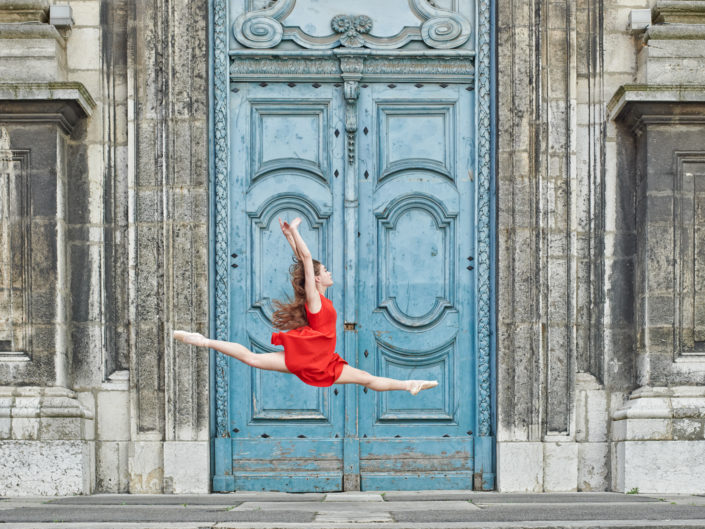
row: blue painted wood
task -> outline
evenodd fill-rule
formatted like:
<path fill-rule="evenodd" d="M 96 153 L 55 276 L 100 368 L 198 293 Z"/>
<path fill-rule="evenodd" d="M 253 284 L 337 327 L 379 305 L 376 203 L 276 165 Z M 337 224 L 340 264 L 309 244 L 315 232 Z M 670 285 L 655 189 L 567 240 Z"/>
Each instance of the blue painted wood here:
<path fill-rule="evenodd" d="M 359 176 L 359 247 L 358 333 L 361 368 L 379 375 L 403 379 L 438 379 L 439 386 L 413 397 L 401 392 L 385 393 L 363 392 L 359 394 L 359 435 L 363 437 L 360 458 L 362 488 L 375 487 L 472 488 L 473 455 L 472 440 L 475 425 L 474 332 L 474 271 L 466 267 L 474 265 L 473 93 L 461 85 L 429 86 L 371 84 L 360 95 L 360 128 L 366 127 L 369 133 L 359 137 L 360 161 Z M 436 465 L 432 472 L 449 479 L 426 480 L 429 461 Z M 401 450 L 396 438 L 412 443 L 413 449 Z"/>
<path fill-rule="evenodd" d="M 335 136 L 334 129 L 343 130 L 341 95 L 333 85 L 324 85 L 313 91 L 310 86 L 291 86 L 274 83 L 264 87 L 255 84 L 238 83 L 230 94 L 230 177 L 229 181 L 231 254 L 238 255 L 231 260 L 239 266 L 230 269 L 230 337 L 258 354 L 277 350 L 271 344 L 273 300 L 293 295 L 287 271 L 292 262 L 291 249 L 279 228 L 278 217 L 289 220 L 299 215 L 303 220 L 300 230 L 315 257 L 323 262 L 332 273 L 334 280 L 343 283 L 342 246 L 343 179 L 334 175 L 342 171 L 344 135 Z M 299 491 L 342 490 L 344 394 L 331 388 L 317 388 L 306 385 L 293 375 L 255 370 L 231 358 L 229 365 L 231 385 L 229 400 L 234 486 L 239 490 L 286 490 Z M 343 307 L 343 287 L 336 284 L 326 292 L 336 307 Z M 339 318 L 337 332 L 340 338 L 343 334 L 343 320 Z"/>
<path fill-rule="evenodd" d="M 472 93 L 459 86 L 368 85 L 359 92 L 359 126 L 367 131 L 357 135 L 358 156 L 351 157 L 345 145 L 344 102 L 335 85 L 323 84 L 314 91 L 303 85 L 237 83 L 231 97 L 230 252 L 238 255 L 230 279 L 230 338 L 260 353 L 270 352 L 272 299 L 286 297 L 291 250 L 279 231 L 277 218 L 303 217 L 301 230 L 314 255 L 328 265 L 337 283 L 327 292 L 339 310 L 338 333 L 339 353 L 352 364 L 385 377 L 438 379 L 439 387 L 412 397 L 404 392 L 374 393 L 352 385 L 342 389 L 308 387 L 291 375 L 254 370 L 232 359 L 228 367 L 231 384 L 229 407 L 233 486 L 240 490 L 336 490 L 360 487 L 412 488 L 424 482 L 426 488 L 471 488 L 473 471 L 474 381 L 474 275 L 467 267 L 473 254 L 473 181 Z M 343 333 L 343 319 L 357 326 Z"/>

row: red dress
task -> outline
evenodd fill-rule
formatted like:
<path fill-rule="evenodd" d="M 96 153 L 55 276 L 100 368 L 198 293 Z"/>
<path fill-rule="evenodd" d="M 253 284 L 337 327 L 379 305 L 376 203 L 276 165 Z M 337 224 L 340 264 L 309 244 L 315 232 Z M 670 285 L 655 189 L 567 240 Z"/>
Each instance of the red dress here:
<path fill-rule="evenodd" d="M 278 346 L 283 344 L 285 352 L 285 363 L 289 371 L 306 383 L 313 386 L 324 387 L 330 386 L 339 378 L 344 366 L 348 363 L 335 352 L 336 340 L 336 324 L 337 314 L 331 301 L 319 293 L 322 305 L 320 311 L 314 314 L 309 312 L 307 304 L 305 306 L 308 321 L 308 325 L 282 332 L 272 334 L 271 343 Z"/>

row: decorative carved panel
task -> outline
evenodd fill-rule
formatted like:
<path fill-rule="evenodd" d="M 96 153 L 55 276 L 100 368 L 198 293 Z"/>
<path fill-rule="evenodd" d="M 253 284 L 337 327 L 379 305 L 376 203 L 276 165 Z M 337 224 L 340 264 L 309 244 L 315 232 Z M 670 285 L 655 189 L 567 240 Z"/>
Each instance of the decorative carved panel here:
<path fill-rule="evenodd" d="M 442 104 L 434 105 L 425 102 L 418 104 L 382 104 L 378 106 L 378 124 L 380 132 L 379 152 L 381 173 L 380 181 L 401 171 L 410 170 L 425 170 L 434 172 L 453 180 L 455 173 L 455 132 L 454 113 L 451 106 Z"/>
<path fill-rule="evenodd" d="M 408 351 L 377 340 L 377 354 L 378 366 L 377 373 L 381 376 L 399 379 L 416 379 L 439 380 L 438 390 L 421 394 L 421 399 L 411 400 L 401 392 L 382 392 L 377 395 L 377 422 L 402 420 L 425 421 L 454 421 L 453 396 L 455 388 L 452 376 L 456 345 L 455 338 L 449 342 L 429 351 Z"/>
<path fill-rule="evenodd" d="M 674 223 L 676 247 L 676 273 L 677 283 L 674 289 L 676 294 L 679 320 L 677 326 L 680 336 L 680 353 L 686 355 L 705 355 L 705 152 L 676 153 L 677 165 L 674 217 Z"/>
<path fill-rule="evenodd" d="M 251 129 L 253 136 L 251 158 L 251 173 L 253 181 L 265 175 L 275 172 L 298 170 L 305 174 L 310 174 L 325 182 L 327 173 L 328 148 L 325 127 L 328 123 L 327 109 L 325 105 L 315 105 L 267 102 L 259 102 L 252 105 L 252 118 Z"/>
<path fill-rule="evenodd" d="M 30 272 L 30 182 L 28 176 L 29 151 L 10 150 L 9 138 L 5 129 L 0 128 L 0 361 L 28 360 L 29 338 L 29 313 L 31 288 L 29 284 Z"/>
<path fill-rule="evenodd" d="M 279 247 L 282 237 L 277 218 L 292 219 L 298 216 L 303 218 L 299 230 L 313 255 L 323 258 L 327 255 L 327 221 L 331 212 L 320 212 L 307 197 L 293 193 L 287 193 L 274 196 L 254 213 L 250 214 L 251 226 L 251 248 L 252 262 L 259 264 L 251 268 L 251 309 L 259 311 L 269 326 L 274 310 L 273 299 L 285 300 L 291 289 L 288 270 L 292 263 L 290 259 L 273 258 L 270 252 Z"/>
<path fill-rule="evenodd" d="M 431 197 L 420 195 L 408 195 L 400 197 L 389 205 L 383 212 L 377 214 L 379 250 L 378 255 L 378 308 L 384 310 L 392 322 L 407 328 L 423 328 L 434 324 L 454 302 L 454 272 L 455 252 L 454 247 L 455 219 L 447 214 L 444 207 Z M 408 237 L 413 237 L 414 244 L 410 244 Z"/>
<path fill-rule="evenodd" d="M 466 43 L 471 35 L 472 21 L 458 12 L 456 2 L 420 0 L 359 0 L 349 6 L 350 12 L 340 12 L 345 8 L 338 3 L 315 0 L 279 0 L 272 2 L 253 1 L 248 3 L 253 10 L 241 14 L 235 21 L 232 27 L 233 34 L 240 44 L 249 48 L 274 48 L 284 40 L 290 40 L 307 49 L 328 49 L 338 47 L 385 49 L 397 49 L 412 41 L 423 41 L 429 48 L 444 49 L 456 48 Z"/>
<path fill-rule="evenodd" d="M 251 417 L 253 421 L 328 421 L 330 415 L 329 396 L 329 390 L 301 384 L 288 384 L 291 375 L 283 373 L 250 368 L 252 394 L 251 407 Z M 257 353 L 269 353 L 276 350 L 270 346 L 265 346 L 250 337 L 250 350 Z"/>

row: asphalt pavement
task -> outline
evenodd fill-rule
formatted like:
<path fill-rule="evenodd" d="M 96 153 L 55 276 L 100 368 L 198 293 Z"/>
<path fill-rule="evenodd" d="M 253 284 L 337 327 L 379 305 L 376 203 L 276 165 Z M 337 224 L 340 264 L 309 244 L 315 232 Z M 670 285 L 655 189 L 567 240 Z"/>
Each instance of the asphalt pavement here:
<path fill-rule="evenodd" d="M 682 529 L 705 528 L 705 495 L 676 495 L 600 493 L 524 494 L 463 491 L 395 491 L 294 494 L 290 493 L 252 492 L 194 495 L 159 495 L 101 494 L 86 496 L 0 498 L 0 529 L 327 529 L 597 529 Z"/>

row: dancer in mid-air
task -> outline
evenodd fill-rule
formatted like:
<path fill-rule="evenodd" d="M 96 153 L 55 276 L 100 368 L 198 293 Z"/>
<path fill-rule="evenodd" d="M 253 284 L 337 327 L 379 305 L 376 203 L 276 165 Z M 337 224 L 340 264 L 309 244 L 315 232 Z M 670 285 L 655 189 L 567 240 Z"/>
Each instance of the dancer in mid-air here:
<path fill-rule="evenodd" d="M 298 216 L 290 224 L 279 219 L 280 226 L 294 253 L 295 262 L 290 268 L 291 280 L 295 297 L 291 303 L 274 302 L 277 309 L 273 315 L 274 326 L 284 332 L 272 333 L 271 344 L 284 346 L 284 350 L 270 353 L 253 353 L 241 344 L 209 339 L 200 334 L 179 330 L 173 331 L 174 338 L 191 345 L 211 348 L 233 357 L 252 367 L 286 373 L 293 373 L 305 383 L 313 386 L 326 387 L 335 384 L 358 384 L 376 391 L 404 390 L 416 395 L 419 391 L 437 386 L 437 381 L 413 380 L 400 380 L 375 376 L 365 371 L 352 367 L 335 352 L 336 338 L 336 312 L 331 301 L 324 296 L 327 288 L 333 284 L 331 274 L 322 263 L 313 259 L 309 250 L 298 231 L 301 220 Z"/>

